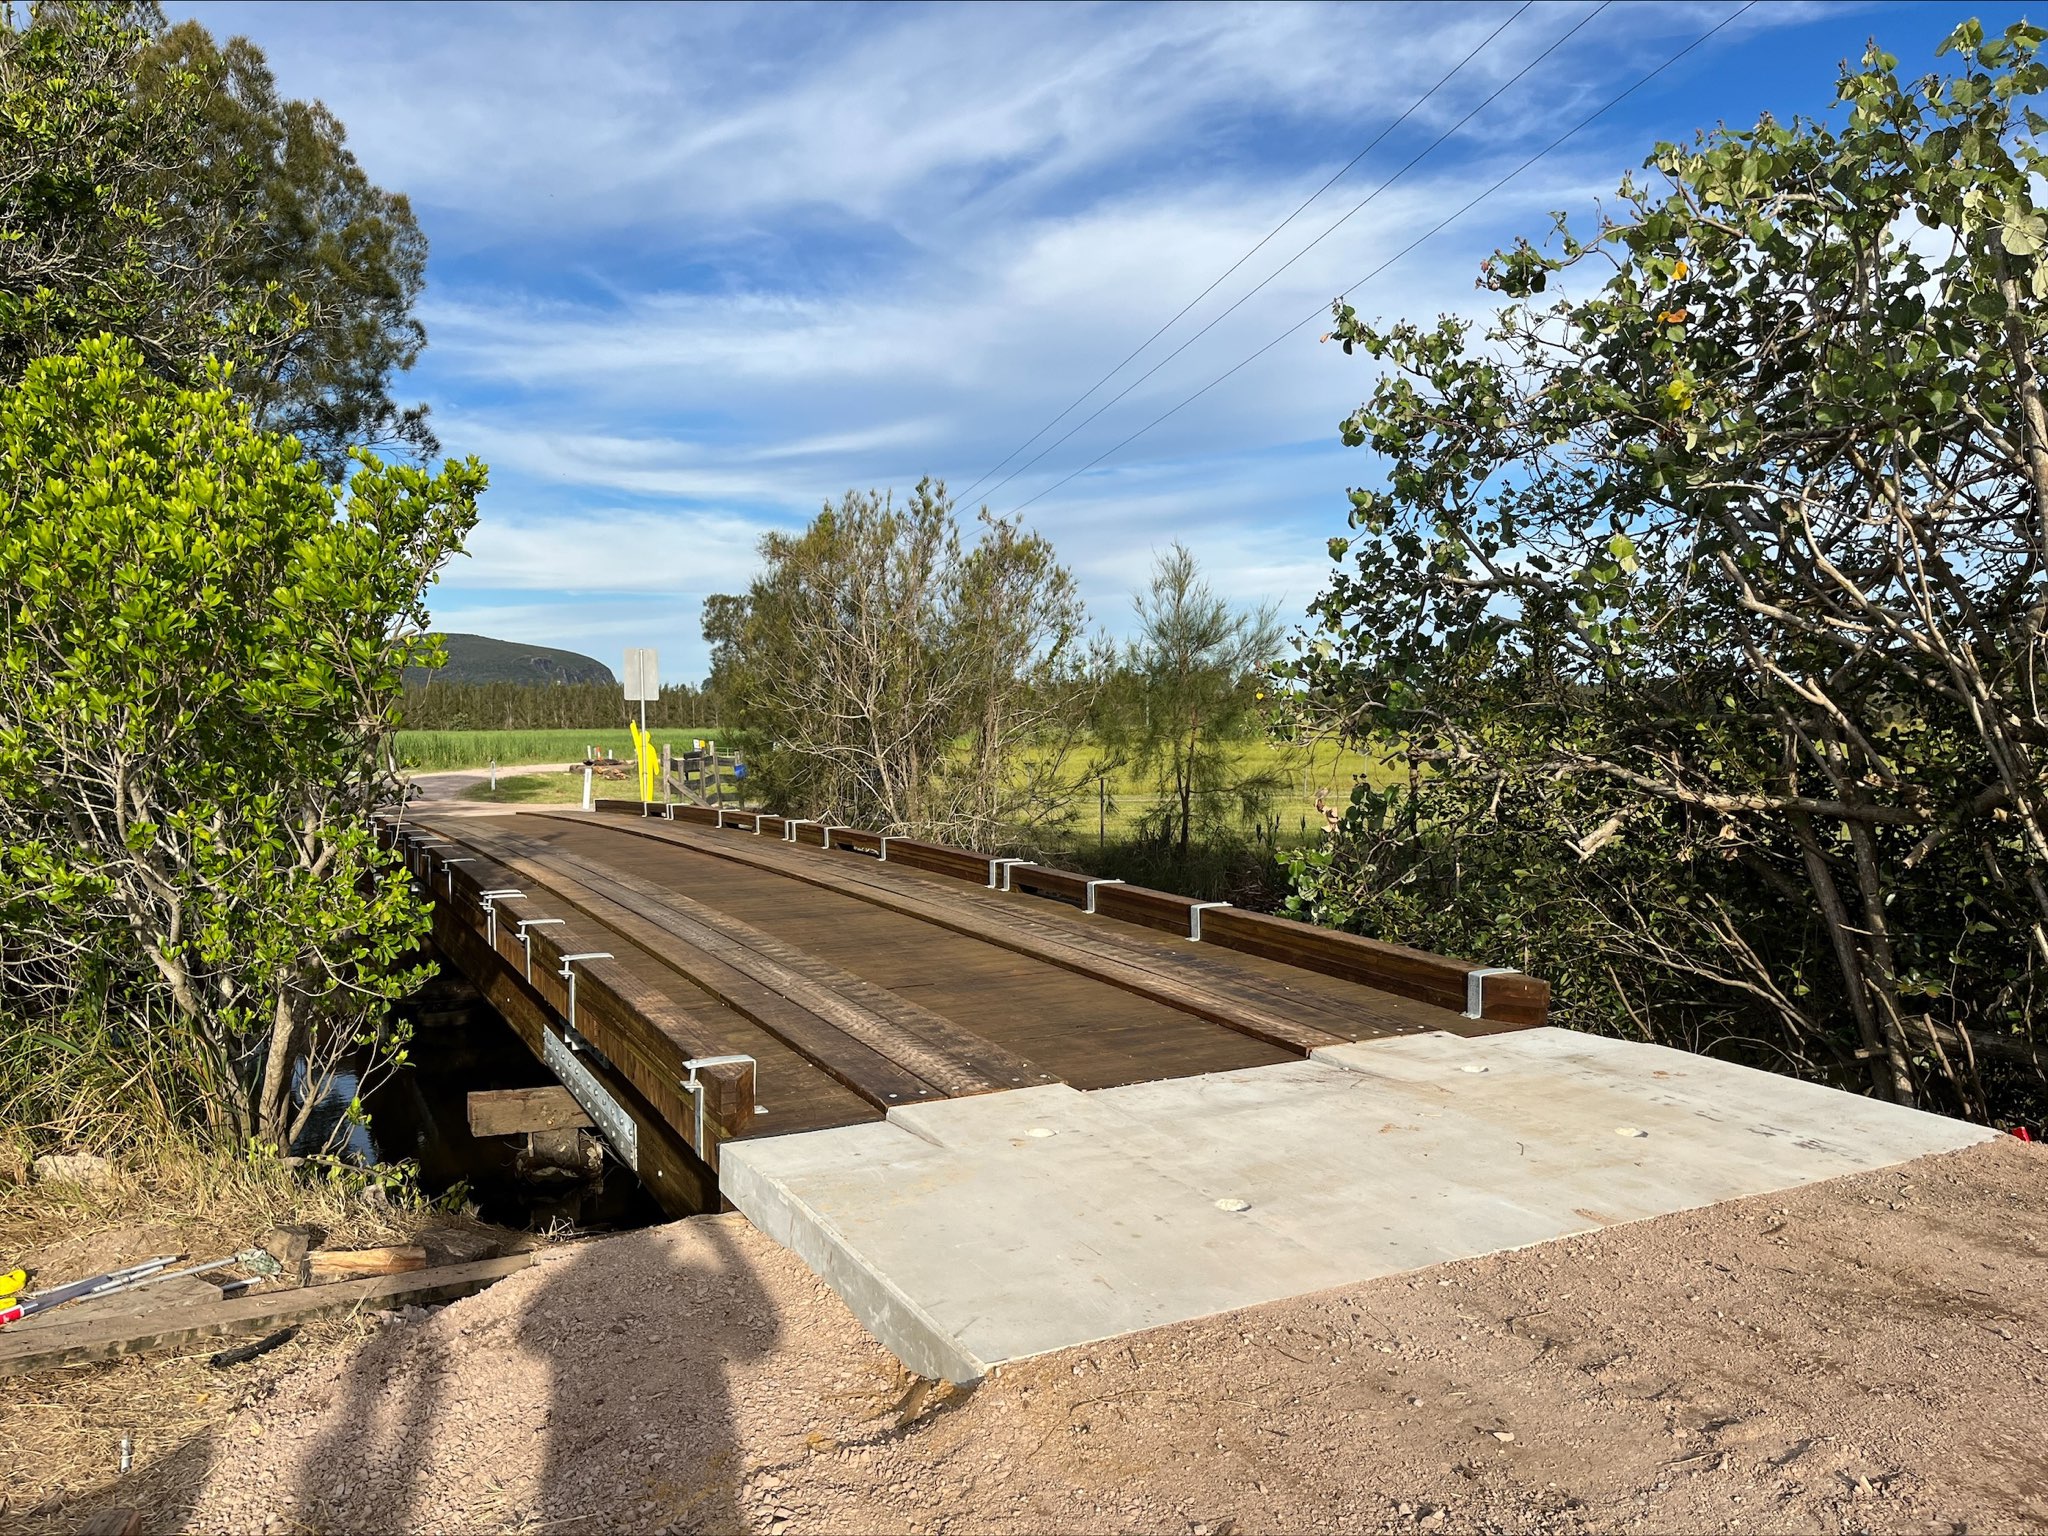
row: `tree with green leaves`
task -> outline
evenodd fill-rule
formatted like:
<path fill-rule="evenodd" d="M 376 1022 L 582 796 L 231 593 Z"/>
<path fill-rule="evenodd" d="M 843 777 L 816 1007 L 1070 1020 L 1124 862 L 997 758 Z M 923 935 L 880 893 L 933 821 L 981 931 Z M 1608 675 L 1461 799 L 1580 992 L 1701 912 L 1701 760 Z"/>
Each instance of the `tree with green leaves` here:
<path fill-rule="evenodd" d="M 1385 488 L 1360 490 L 1299 671 L 1310 702 L 1359 741 L 1423 765 L 1408 787 L 1359 790 L 1344 830 L 1298 869 L 1298 907 L 1313 916 L 1548 973 L 1568 1021 L 1712 1047 L 1894 1097 L 1993 1118 L 2040 1111 L 2040 989 L 2048 974 L 2048 587 L 2048 420 L 2040 374 L 2048 304 L 2048 223 L 2039 204 L 2043 31 L 2019 24 L 1990 39 L 1972 22 L 1948 39 L 1956 70 L 1911 81 L 1877 48 L 1843 76 L 1833 114 L 1661 145 L 1589 239 L 1560 219 L 1554 250 L 1523 243 L 1488 262 L 1481 281 L 1509 301 L 1480 336 L 1465 321 L 1371 326 L 1340 304 L 1334 333 L 1383 370 L 1371 398 L 1343 428 L 1385 462 Z"/>
<path fill-rule="evenodd" d="M 0 400 L 0 932 L 0 999 L 49 1018 L 90 991 L 118 994 L 155 1036 L 150 1049 L 223 1140 L 291 1144 L 347 1054 L 366 1053 L 373 1073 L 403 1053 L 387 1007 L 414 987 L 427 910 L 398 861 L 377 848 L 367 814 L 393 787 L 385 750 L 408 665 L 435 661 L 422 594 L 473 524 L 486 474 L 473 459 L 432 473 L 356 452 L 345 489 L 292 439 L 259 431 L 219 367 L 196 388 L 161 382 L 132 341 L 102 338 L 69 355 L 37 359 Z"/>
<path fill-rule="evenodd" d="M 1262 688 L 1282 644 L 1273 608 L 1236 612 L 1202 579 L 1194 554 L 1177 542 L 1158 555 L 1148 587 L 1133 598 L 1139 630 L 1115 684 L 1105 692 L 1098 727 L 1106 746 L 1129 761 L 1139 776 L 1152 782 L 1159 803 L 1140 818 L 1140 838 L 1170 847 L 1184 866 L 1196 836 L 1235 829 L 1262 816 L 1286 781 L 1271 769 L 1245 765 L 1240 745 L 1263 734 Z"/>
<path fill-rule="evenodd" d="M 1089 772 L 1075 763 L 1092 685 L 1083 611 L 1071 578 L 1046 541 L 984 511 L 978 539 L 966 542 L 942 484 L 926 479 L 901 509 L 887 495 L 850 492 L 797 535 L 770 534 L 761 541 L 764 570 L 744 594 L 713 596 L 705 604 L 704 631 L 714 650 L 707 688 L 725 725 L 748 730 L 764 743 L 749 761 L 768 803 L 843 824 L 947 838 L 985 849 L 1028 842 L 1070 819 Z"/>
<path fill-rule="evenodd" d="M 0 382 L 18 382 L 30 362 L 105 332 L 131 338 L 151 369 L 172 382 L 200 383 L 211 359 L 234 362 L 233 384 L 265 429 L 291 433 L 337 475 L 351 446 L 391 442 L 426 453 L 435 449 L 422 406 L 399 407 L 390 389 L 424 347 L 424 331 L 412 312 L 423 283 L 427 246 L 405 198 L 374 187 L 346 147 L 343 127 L 323 105 L 283 99 L 259 49 L 242 37 L 220 46 L 194 21 L 169 27 L 156 4 L 39 4 L 0 25 Z"/>

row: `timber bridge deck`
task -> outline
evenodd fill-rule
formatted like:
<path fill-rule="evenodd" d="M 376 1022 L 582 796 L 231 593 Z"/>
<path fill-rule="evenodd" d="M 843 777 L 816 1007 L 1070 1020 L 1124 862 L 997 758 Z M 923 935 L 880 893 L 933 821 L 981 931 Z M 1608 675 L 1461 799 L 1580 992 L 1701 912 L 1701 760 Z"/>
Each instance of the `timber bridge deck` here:
<path fill-rule="evenodd" d="M 1248 911 L 922 841 L 749 812 L 599 800 L 597 811 L 387 820 L 383 826 L 435 903 L 435 945 L 581 1098 L 594 1086 L 617 1107 L 592 1118 L 670 1212 L 716 1209 L 720 1144 L 877 1121 L 896 1107 L 1058 1082 L 1089 1090 L 1300 1060 L 1319 1047 L 1437 1031 L 1468 1036 L 1543 1024 L 1548 985 L 1516 972 L 1455 961 Z"/>
<path fill-rule="evenodd" d="M 390 819 L 383 826 L 433 900 L 435 943 L 561 1080 L 623 1163 L 677 1216 L 733 1206 L 807 1263 L 910 1370 L 964 1382 L 1011 1358 L 1966 1146 L 1992 1132 L 1723 1061 L 1547 1027 L 1548 986 L 1527 976 L 1016 860 L 753 812 L 601 800 L 591 812 Z"/>

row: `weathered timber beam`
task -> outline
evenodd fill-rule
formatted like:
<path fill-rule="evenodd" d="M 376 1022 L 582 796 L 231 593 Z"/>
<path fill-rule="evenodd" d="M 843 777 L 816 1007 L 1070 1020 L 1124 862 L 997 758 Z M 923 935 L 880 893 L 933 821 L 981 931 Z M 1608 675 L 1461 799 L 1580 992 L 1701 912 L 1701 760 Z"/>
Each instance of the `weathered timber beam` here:
<path fill-rule="evenodd" d="M 590 1128 L 593 1122 L 567 1089 L 556 1085 L 513 1089 L 474 1091 L 467 1095 L 467 1119 L 472 1136 L 482 1138 Z"/>
<path fill-rule="evenodd" d="M 55 1310 L 41 1327 L 13 1326 L 0 1335 L 0 1377 L 182 1346 L 215 1337 L 267 1331 L 281 1324 L 352 1311 L 438 1303 L 469 1295 L 532 1264 L 532 1254 L 524 1254 L 466 1264 L 298 1289 L 257 1292 L 248 1296 L 137 1315 L 71 1321 Z"/>

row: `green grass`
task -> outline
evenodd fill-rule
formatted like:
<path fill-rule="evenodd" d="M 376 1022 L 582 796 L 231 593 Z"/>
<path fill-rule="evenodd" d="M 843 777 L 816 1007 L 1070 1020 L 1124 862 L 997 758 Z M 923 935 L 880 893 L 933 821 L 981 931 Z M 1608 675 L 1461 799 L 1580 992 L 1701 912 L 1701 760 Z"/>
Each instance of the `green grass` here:
<path fill-rule="evenodd" d="M 1286 785 L 1275 798 L 1272 813 L 1277 818 L 1282 842 L 1291 842 L 1320 831 L 1320 816 L 1315 800 L 1321 791 L 1326 804 L 1340 811 L 1347 805 L 1355 778 L 1363 774 L 1377 784 L 1387 782 L 1391 771 L 1353 750 L 1325 740 L 1305 745 L 1262 741 L 1241 742 L 1232 749 L 1235 760 L 1242 772 L 1269 771 L 1281 777 Z M 1110 775 L 1106 787 L 1110 803 L 1105 834 L 1109 841 L 1134 836 L 1145 813 L 1169 800 L 1150 778 L 1141 779 L 1127 769 Z M 1100 818 L 1095 804 L 1084 805 L 1073 826 L 1073 836 L 1094 839 Z"/>
<path fill-rule="evenodd" d="M 580 803 L 583 790 L 583 772 L 579 769 L 564 773 L 540 774 L 500 774 L 496 791 L 486 783 L 476 785 L 462 793 L 465 800 L 497 804 L 547 804 Z M 605 780 L 599 785 L 598 794 L 616 797 L 622 792 L 614 781 Z"/>
<path fill-rule="evenodd" d="M 631 742 L 626 730 L 573 730 L 449 731 L 402 731 L 397 735 L 400 760 L 419 771 L 486 768 L 494 760 L 504 770 L 537 763 L 581 761 L 588 746 L 611 750 L 620 760 L 631 760 Z M 1232 750 L 1244 769 L 1266 769 L 1283 776 L 1287 785 L 1273 805 L 1283 842 L 1318 831 L 1317 792 L 1324 792 L 1327 804 L 1339 809 L 1347 804 L 1354 777 L 1363 773 L 1379 784 L 1399 773 L 1328 740 L 1302 745 L 1261 740 L 1241 743 Z M 1133 836 L 1144 813 L 1165 800 L 1150 781 L 1142 781 L 1126 769 L 1111 775 L 1106 786 L 1111 804 L 1105 835 L 1112 840 Z M 467 798 L 504 803 L 559 803 L 581 799 L 581 774 L 560 776 L 524 775 L 502 776 L 496 797 L 486 789 L 473 790 Z M 654 731 L 655 740 L 686 751 L 693 739 L 717 739 L 722 733 L 710 726 Z M 1089 793 L 1073 825 L 1074 837 L 1094 837 L 1098 811 Z"/>
<path fill-rule="evenodd" d="M 589 746 L 607 749 L 621 759 L 631 759 L 632 749 L 629 731 L 590 729 L 482 731 L 398 731 L 397 748 L 401 763 L 420 772 L 487 768 L 494 759 L 503 768 L 542 763 L 582 761 Z M 684 752 L 693 739 L 716 739 L 717 731 L 710 726 L 651 731 L 657 746 L 665 742 Z"/>

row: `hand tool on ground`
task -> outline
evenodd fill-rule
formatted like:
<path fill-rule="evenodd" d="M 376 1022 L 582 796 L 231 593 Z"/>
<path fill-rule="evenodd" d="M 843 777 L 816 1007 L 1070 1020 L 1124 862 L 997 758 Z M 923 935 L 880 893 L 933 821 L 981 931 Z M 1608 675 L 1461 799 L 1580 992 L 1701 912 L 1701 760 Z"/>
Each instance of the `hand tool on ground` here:
<path fill-rule="evenodd" d="M 0 1326 L 49 1309 L 65 1302 L 119 1290 L 159 1277 L 160 1272 L 180 1256 L 172 1255 L 156 1258 L 128 1268 L 96 1275 L 47 1291 L 0 1300 Z"/>
<path fill-rule="evenodd" d="M 152 1273 L 127 1283 L 122 1287 L 147 1285 L 158 1281 L 204 1274 L 224 1268 L 237 1265 L 250 1270 L 259 1278 L 272 1278 L 282 1273 L 282 1266 L 276 1258 L 262 1248 L 252 1248 L 229 1256 L 186 1268 Z"/>

